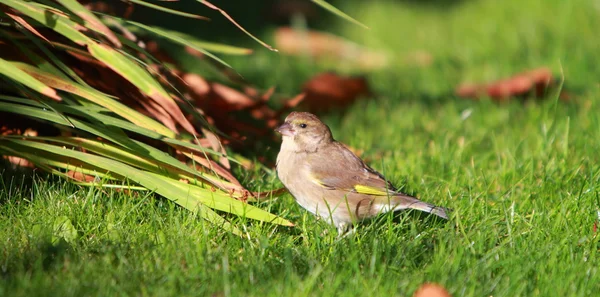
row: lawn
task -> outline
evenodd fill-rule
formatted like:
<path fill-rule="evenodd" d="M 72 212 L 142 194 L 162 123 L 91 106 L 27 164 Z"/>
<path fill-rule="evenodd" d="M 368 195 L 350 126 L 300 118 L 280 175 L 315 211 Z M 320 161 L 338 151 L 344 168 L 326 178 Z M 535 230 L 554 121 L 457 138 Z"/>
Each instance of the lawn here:
<path fill-rule="evenodd" d="M 10 177 L 13 172 L 5 170 L 0 188 L 0 296 L 87 296 L 91 295 L 212 296 L 410 296 L 423 282 L 436 282 L 446 287 L 453 296 L 598 296 L 600 289 L 600 238 L 594 229 L 600 211 L 600 107 L 599 103 L 600 5 L 595 1 L 527 0 L 519 1 L 478 0 L 435 3 L 431 1 L 355 1 L 341 8 L 372 28 L 368 31 L 340 20 L 328 30 L 375 49 L 386 50 L 394 58 L 387 68 L 366 73 L 377 99 L 359 101 L 344 111 L 325 114 L 322 119 L 331 126 L 335 138 L 363 151 L 363 157 L 397 186 L 427 201 L 454 209 L 448 222 L 413 212 L 385 215 L 360 225 L 355 235 L 337 241 L 335 229 L 319 221 L 297 206 L 290 195 L 258 204 L 296 223 L 293 229 L 239 218 L 230 219 L 246 233 L 242 239 L 212 226 L 169 201 L 146 193 L 135 195 L 81 188 L 53 179 Z M 558 89 L 539 99 L 520 100 L 498 103 L 486 99 L 475 101 L 456 97 L 453 89 L 463 81 L 486 82 L 539 66 L 549 66 L 558 79 Z M 285 57 L 253 45 L 258 51 L 252 59 L 228 59 L 240 74 L 262 87 L 276 86 L 283 94 L 296 94 L 307 77 L 331 67 Z M 240 179 L 252 189 L 265 190 L 282 186 L 271 169 L 245 174 Z M 418 50 L 432 56 L 430 65 L 416 65 L 403 58 Z M 568 103 L 557 98 L 560 88 L 572 97 Z M 271 147 L 261 153 L 272 158 L 278 147 Z M 359 73 L 339 64 L 339 72 Z M 269 39 L 269 29 L 261 37 Z"/>

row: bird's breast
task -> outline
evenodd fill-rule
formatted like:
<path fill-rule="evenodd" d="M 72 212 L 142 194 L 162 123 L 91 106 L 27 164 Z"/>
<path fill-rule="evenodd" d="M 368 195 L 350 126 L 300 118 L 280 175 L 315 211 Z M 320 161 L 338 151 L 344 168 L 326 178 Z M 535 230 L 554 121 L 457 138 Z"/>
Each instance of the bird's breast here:
<path fill-rule="evenodd" d="M 280 152 L 277 157 L 277 163 L 276 167 L 278 176 L 282 183 L 289 189 L 291 182 L 295 179 L 300 178 L 299 170 L 305 165 L 302 163 L 306 162 L 306 158 L 299 153 L 284 149 L 283 144 Z"/>

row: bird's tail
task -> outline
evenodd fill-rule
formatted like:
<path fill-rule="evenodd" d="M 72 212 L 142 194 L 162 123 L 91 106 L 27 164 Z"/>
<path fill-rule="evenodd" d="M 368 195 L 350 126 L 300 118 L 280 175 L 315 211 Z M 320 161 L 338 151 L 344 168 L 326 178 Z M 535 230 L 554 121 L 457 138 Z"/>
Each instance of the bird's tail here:
<path fill-rule="evenodd" d="M 432 204 L 424 202 L 416 198 L 410 196 L 404 195 L 398 195 L 393 197 L 397 199 L 395 199 L 394 204 L 395 205 L 394 210 L 414 209 L 430 213 L 438 216 L 445 219 L 448 219 L 448 215 L 449 211 L 447 208 L 436 206 Z"/>

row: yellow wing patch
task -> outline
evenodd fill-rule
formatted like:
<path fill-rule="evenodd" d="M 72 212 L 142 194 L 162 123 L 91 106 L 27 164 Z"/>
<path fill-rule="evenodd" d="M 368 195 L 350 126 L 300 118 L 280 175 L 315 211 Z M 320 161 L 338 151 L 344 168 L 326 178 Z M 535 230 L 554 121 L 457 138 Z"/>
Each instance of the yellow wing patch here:
<path fill-rule="evenodd" d="M 326 188 L 331 188 L 326 185 L 319 179 L 315 176 L 311 174 L 310 176 L 309 174 L 309 180 L 318 185 L 321 187 Z"/>
<path fill-rule="evenodd" d="M 380 189 L 372 187 L 361 185 L 356 185 L 355 184 L 354 189 L 357 193 L 364 194 L 380 196 L 386 196 L 392 192 L 390 191 L 391 192 L 384 191 Z"/>

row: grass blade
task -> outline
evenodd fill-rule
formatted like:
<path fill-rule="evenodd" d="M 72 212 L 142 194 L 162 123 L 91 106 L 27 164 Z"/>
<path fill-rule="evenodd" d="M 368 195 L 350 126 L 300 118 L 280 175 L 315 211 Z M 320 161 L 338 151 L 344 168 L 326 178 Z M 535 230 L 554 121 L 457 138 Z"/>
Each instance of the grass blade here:
<path fill-rule="evenodd" d="M 369 29 L 369 27 L 356 20 L 334 6 L 323 0 L 312 0 L 313 2 L 332 13 L 346 20 L 362 27 L 366 29 Z"/>
<path fill-rule="evenodd" d="M 153 9 L 180 16 L 197 19 L 206 20 L 210 20 L 209 18 L 202 16 L 180 11 L 175 10 L 161 6 L 144 1 L 140 0 L 127 0 L 131 2 L 139 5 L 148 7 Z"/>
<path fill-rule="evenodd" d="M 235 21 L 227 12 L 205 0 L 196 0 L 199 2 L 205 5 L 210 8 L 219 12 L 232 23 L 241 30 L 247 35 L 260 44 L 272 51 L 278 52 L 278 50 L 272 47 L 258 38 L 253 35 Z"/>

